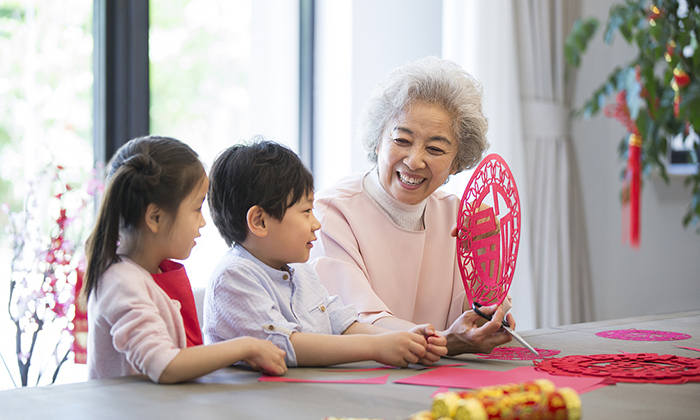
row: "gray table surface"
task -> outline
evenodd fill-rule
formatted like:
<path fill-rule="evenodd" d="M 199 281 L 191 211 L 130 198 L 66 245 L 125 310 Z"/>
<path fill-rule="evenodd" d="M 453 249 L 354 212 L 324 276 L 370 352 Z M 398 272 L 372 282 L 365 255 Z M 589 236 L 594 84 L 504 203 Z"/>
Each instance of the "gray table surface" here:
<path fill-rule="evenodd" d="M 373 418 L 390 420 L 407 419 L 411 413 L 430 408 L 431 396 L 437 388 L 397 384 L 392 382 L 421 372 L 411 368 L 380 371 L 334 372 L 328 368 L 291 368 L 286 377 L 309 379 L 357 379 L 389 374 L 389 380 L 383 385 L 258 382 L 259 373 L 239 368 L 226 368 L 205 376 L 194 382 L 175 385 L 157 385 L 142 377 L 97 380 L 74 384 L 0 391 L 0 419 L 183 419 L 215 418 L 220 419 L 322 419 L 328 416 Z M 676 345 L 700 348 L 700 310 L 666 315 L 647 316 L 572 325 L 522 332 L 529 343 L 538 348 L 562 350 L 559 356 L 582 354 L 605 354 L 621 352 L 670 354 L 698 358 L 700 353 L 676 347 Z M 582 395 L 583 419 L 700 419 L 700 383 L 672 385 L 617 383 Z M 598 331 L 630 328 L 681 332 L 692 335 L 691 339 L 679 341 L 644 342 L 606 339 L 595 336 Z M 527 360 L 521 362 L 477 359 L 473 354 L 455 358 L 444 358 L 439 364 L 467 362 L 470 369 L 504 370 L 533 364 Z M 339 366 L 335 368 L 369 368 L 379 366 L 370 362 Z"/>

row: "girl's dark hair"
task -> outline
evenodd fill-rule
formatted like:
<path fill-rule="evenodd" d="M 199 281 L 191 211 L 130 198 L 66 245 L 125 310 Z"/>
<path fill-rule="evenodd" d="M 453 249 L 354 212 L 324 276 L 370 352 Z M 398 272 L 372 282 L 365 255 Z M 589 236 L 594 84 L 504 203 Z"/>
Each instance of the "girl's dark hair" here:
<path fill-rule="evenodd" d="M 133 230 L 140 227 L 148 205 L 153 203 L 171 215 L 176 215 L 180 204 L 202 180 L 205 175 L 204 168 L 197 155 L 187 144 L 173 138 L 154 136 L 135 138 L 122 146 L 111 159 L 107 167 L 107 182 L 96 223 L 86 243 L 87 265 L 84 290 L 84 298 L 88 299 L 92 291 L 97 292 L 99 279 L 111 264 L 120 261 L 117 252 L 120 230 Z"/>
<path fill-rule="evenodd" d="M 257 205 L 275 219 L 282 220 L 287 209 L 297 203 L 307 194 L 314 191 L 313 176 L 294 152 L 285 146 L 265 139 L 261 136 L 254 136 L 249 143 L 237 144 L 221 152 L 215 160 L 211 168 L 208 201 L 213 221 L 228 246 L 245 241 L 248 232 L 247 213 L 250 208 Z"/>

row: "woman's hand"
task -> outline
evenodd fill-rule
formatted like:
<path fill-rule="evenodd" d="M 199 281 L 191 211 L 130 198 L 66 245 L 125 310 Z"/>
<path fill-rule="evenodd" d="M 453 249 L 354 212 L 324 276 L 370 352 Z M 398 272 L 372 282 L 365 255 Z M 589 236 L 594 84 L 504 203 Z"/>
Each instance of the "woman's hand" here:
<path fill-rule="evenodd" d="M 242 360 L 253 368 L 266 374 L 278 376 L 287 372 L 287 367 L 285 361 L 285 352 L 272 343 L 268 341 L 250 337 L 245 337 L 251 339 L 248 348 L 250 355 Z"/>
<path fill-rule="evenodd" d="M 507 332 L 501 328 L 503 317 L 503 310 L 501 306 L 492 305 L 487 307 L 486 306 L 479 309 L 486 314 L 493 315 L 491 320 L 479 326 L 479 322 L 483 318 L 471 310 L 466 311 L 446 330 L 442 333 L 447 340 L 447 345 L 448 355 L 452 356 L 464 353 L 483 353 L 488 354 L 496 347 L 511 341 L 512 337 Z M 515 321 L 511 314 L 507 315 L 506 319 L 510 326 L 514 329 Z"/>
<path fill-rule="evenodd" d="M 443 356 L 447 355 L 447 346 L 446 348 L 447 341 L 445 337 L 437 333 L 431 324 L 420 324 L 409 330 L 409 331 L 423 336 L 427 343 L 425 356 L 420 359 L 419 363 L 427 366 L 431 366 Z"/>

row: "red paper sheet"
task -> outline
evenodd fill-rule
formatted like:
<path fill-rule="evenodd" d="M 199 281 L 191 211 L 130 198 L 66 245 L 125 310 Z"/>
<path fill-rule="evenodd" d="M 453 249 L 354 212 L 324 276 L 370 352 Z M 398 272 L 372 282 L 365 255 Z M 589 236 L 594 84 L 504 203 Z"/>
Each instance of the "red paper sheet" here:
<path fill-rule="evenodd" d="M 602 378 L 554 376 L 544 372 L 537 371 L 534 367 L 527 366 L 513 369 L 504 372 L 450 367 L 436 369 L 406 378 L 394 381 L 396 383 L 439 387 L 469 389 L 474 389 L 483 387 L 530 381 L 537 379 L 547 379 L 553 382 L 556 387 L 571 387 L 580 394 L 608 385 Z"/>
<path fill-rule="evenodd" d="M 335 369 L 333 368 L 325 369 L 322 371 L 329 372 L 355 372 L 372 371 L 392 369 L 402 369 L 395 366 L 385 365 L 384 366 L 372 368 L 342 368 Z M 441 367 L 445 367 L 462 366 L 468 363 L 456 363 L 454 364 L 439 365 L 429 366 L 421 366 L 414 369 L 416 370 L 433 369 Z"/>
<path fill-rule="evenodd" d="M 389 375 L 386 375 L 377 377 L 358 379 L 330 380 L 319 380 L 303 379 L 284 377 L 262 375 L 257 381 L 266 382 L 278 382 L 301 383 L 326 383 L 349 384 L 385 384 L 388 379 Z"/>

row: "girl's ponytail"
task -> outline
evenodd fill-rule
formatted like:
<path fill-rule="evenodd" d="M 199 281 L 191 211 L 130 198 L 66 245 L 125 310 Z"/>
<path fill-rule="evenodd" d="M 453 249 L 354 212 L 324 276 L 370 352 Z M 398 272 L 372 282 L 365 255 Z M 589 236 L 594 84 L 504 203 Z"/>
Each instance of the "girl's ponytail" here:
<path fill-rule="evenodd" d="M 97 289 L 98 280 L 110 265 L 120 260 L 116 253 L 119 240 L 119 229 L 121 221 L 121 199 L 123 179 L 117 176 L 113 178 L 105 189 L 96 224 L 86 242 L 86 251 L 87 265 L 83 293 L 83 297 L 87 300 L 93 290 Z"/>

